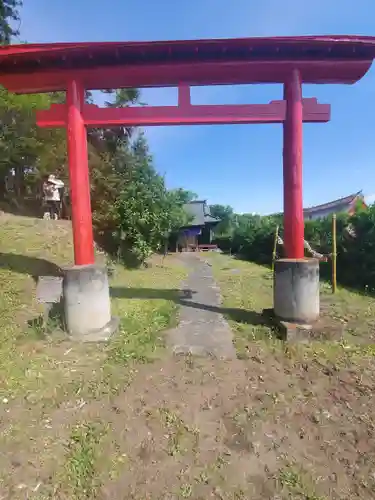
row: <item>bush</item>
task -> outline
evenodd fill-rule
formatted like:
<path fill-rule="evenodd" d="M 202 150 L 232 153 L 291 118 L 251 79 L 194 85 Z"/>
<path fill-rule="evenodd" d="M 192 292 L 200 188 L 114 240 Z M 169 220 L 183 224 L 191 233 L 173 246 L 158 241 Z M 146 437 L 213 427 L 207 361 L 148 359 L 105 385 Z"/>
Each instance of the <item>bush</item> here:
<path fill-rule="evenodd" d="M 375 204 L 366 209 L 357 211 L 355 215 L 337 214 L 337 279 L 340 284 L 369 292 L 375 292 Z M 279 234 L 283 238 L 283 228 L 280 216 L 270 217 L 264 217 L 256 215 L 243 215 L 237 217 L 236 223 L 233 227 L 230 235 L 217 237 L 214 241 L 222 251 L 236 254 L 245 259 L 259 263 L 271 265 L 274 240 L 276 226 L 279 225 Z M 324 219 L 313 221 L 306 221 L 305 226 L 305 238 L 314 250 L 326 255 L 332 254 L 332 216 Z M 331 264 L 321 264 L 321 277 L 330 279 L 331 274 Z M 282 247 L 278 246 L 277 250 L 278 256 L 282 255 Z"/>

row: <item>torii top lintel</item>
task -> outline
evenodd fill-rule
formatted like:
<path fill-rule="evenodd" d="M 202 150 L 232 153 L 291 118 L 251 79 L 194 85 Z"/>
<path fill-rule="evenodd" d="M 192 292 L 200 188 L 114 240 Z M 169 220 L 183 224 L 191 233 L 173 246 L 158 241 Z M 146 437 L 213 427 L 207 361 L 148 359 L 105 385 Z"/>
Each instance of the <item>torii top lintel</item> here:
<path fill-rule="evenodd" d="M 12 45 L 0 48 L 0 84 L 12 91 L 20 93 L 43 92 L 65 90 L 69 81 L 79 79 L 86 89 L 133 87 L 157 87 L 187 85 L 236 84 L 255 83 L 283 83 L 292 69 L 299 69 L 303 83 L 354 83 L 364 76 L 370 67 L 375 56 L 375 37 L 351 36 L 314 36 L 170 41 L 142 42 L 64 43 Z"/>

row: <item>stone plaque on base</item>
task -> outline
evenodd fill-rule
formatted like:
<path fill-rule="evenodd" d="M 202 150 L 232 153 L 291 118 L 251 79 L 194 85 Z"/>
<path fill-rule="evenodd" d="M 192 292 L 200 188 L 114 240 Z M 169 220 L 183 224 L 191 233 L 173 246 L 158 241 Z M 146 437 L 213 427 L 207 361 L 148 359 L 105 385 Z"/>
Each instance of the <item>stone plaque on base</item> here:
<path fill-rule="evenodd" d="M 46 304 L 59 303 L 62 295 L 63 285 L 63 277 L 47 276 L 40 276 L 37 283 L 36 292 L 36 297 L 38 302 Z"/>

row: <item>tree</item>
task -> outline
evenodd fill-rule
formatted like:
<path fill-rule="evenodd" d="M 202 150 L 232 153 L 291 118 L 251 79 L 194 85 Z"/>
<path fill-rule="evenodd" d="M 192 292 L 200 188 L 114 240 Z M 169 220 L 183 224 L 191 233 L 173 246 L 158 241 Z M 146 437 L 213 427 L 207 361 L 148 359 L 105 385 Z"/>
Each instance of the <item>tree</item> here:
<path fill-rule="evenodd" d="M 159 251 L 162 247 L 167 235 L 181 225 L 183 221 L 183 202 L 177 191 L 171 192 L 166 189 L 164 179 L 155 171 L 145 138 L 141 133 L 132 146 L 135 161 L 123 172 L 126 179 L 121 193 L 116 205 L 119 214 L 123 256 L 130 254 L 134 263 L 138 264 L 145 262 L 152 252 Z"/>
<path fill-rule="evenodd" d="M 178 188 L 173 190 L 178 200 L 183 204 L 184 204 L 197 200 L 198 196 L 197 194 L 189 190 L 186 190 L 182 188 Z"/>
<path fill-rule="evenodd" d="M 116 204 L 127 180 L 126 171 L 134 161 L 134 152 L 131 147 L 130 138 L 134 129 L 125 130 L 120 127 L 108 129 L 90 129 L 88 133 L 91 188 L 91 195 L 94 227 L 102 245 L 111 253 L 117 253 L 121 244 L 120 237 L 120 222 Z M 139 92 L 129 92 L 108 90 L 103 92 L 112 98 L 106 102 L 106 106 L 113 106 L 114 102 L 125 106 L 138 97 Z M 87 95 L 86 99 L 92 99 L 92 95 Z"/>
<path fill-rule="evenodd" d="M 10 44 L 12 37 L 19 35 L 19 29 L 12 26 L 12 22 L 17 22 L 20 20 L 19 15 L 19 9 L 22 5 L 22 0 L 0 0 L 0 45 L 6 45 Z"/>
<path fill-rule="evenodd" d="M 88 148 L 91 190 L 91 201 L 95 236 L 110 253 L 120 255 L 128 261 L 132 256 L 132 263 L 142 263 L 153 252 L 159 250 L 166 241 L 166 236 L 188 221 L 182 206 L 196 195 L 181 189 L 168 191 L 163 178 L 155 170 L 145 136 L 132 128 L 120 128 L 90 131 Z M 62 92 L 34 95 L 14 95 L 0 88 L 0 178 L 5 207 L 9 208 L 10 204 L 17 204 L 17 208 L 29 214 L 34 212 L 29 202 L 28 195 L 35 203 L 43 175 L 54 173 L 58 175 L 69 185 L 66 163 L 66 131 L 61 129 L 45 129 L 36 127 L 35 110 L 48 107 L 54 102 L 65 102 L 65 96 Z M 106 105 L 127 106 L 139 100 L 139 90 L 126 89 L 113 92 L 111 101 Z M 14 182 L 12 191 L 8 190 L 6 181 L 10 176 Z M 88 93 L 85 100 L 89 101 L 93 97 Z"/>
<path fill-rule="evenodd" d="M 27 172 L 27 179 L 31 185 L 35 184 L 45 173 L 49 172 L 65 162 L 65 133 L 61 130 L 48 130 L 37 127 L 35 121 L 35 113 L 36 109 L 48 108 L 53 101 L 48 94 L 28 95 L 17 95 L 10 93 L 5 89 L 0 88 L 0 198 L 4 199 L 6 195 L 6 180 L 10 175 L 14 180 L 14 194 L 18 196 L 26 194 L 27 184 L 24 176 Z"/>
<path fill-rule="evenodd" d="M 113 101 L 105 101 L 106 106 L 110 107 L 121 108 L 130 106 L 131 104 L 135 104 L 139 103 L 140 97 L 140 90 L 135 88 L 124 88 L 115 90 L 109 89 L 102 92 L 108 95 L 111 95 Z"/>
<path fill-rule="evenodd" d="M 233 229 L 234 225 L 234 215 L 233 208 L 227 205 L 214 204 L 210 206 L 210 212 L 213 217 L 220 219 L 221 222 L 216 226 L 215 231 L 215 235 L 220 236 L 230 235 Z"/>
<path fill-rule="evenodd" d="M 133 132 L 136 128 L 132 127 L 112 127 L 114 128 L 102 129 L 91 129 L 89 133 L 89 140 L 98 148 L 105 149 L 113 154 L 126 143 L 131 140 Z M 140 91 L 137 89 L 119 89 L 115 90 L 110 89 L 101 91 L 111 99 L 104 102 L 106 106 L 120 108 L 127 107 L 133 104 L 139 103 L 140 95 Z"/>

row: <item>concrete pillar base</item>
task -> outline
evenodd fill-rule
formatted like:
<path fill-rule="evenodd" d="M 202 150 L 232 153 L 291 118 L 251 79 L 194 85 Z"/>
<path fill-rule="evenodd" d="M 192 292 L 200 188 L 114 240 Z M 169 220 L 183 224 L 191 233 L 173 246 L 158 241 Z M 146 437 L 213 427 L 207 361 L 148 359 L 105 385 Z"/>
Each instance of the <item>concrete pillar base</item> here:
<path fill-rule="evenodd" d="M 280 320 L 286 322 L 300 324 L 311 324 L 317 321 L 319 317 L 320 308 L 319 293 L 319 261 L 316 259 L 309 259 L 282 259 L 275 261 L 274 274 L 274 312 L 276 317 Z"/>
<path fill-rule="evenodd" d="M 106 341 L 118 327 L 118 320 L 111 317 L 111 313 L 108 278 L 107 272 L 104 267 L 94 264 L 87 265 L 75 266 L 64 269 L 63 292 L 63 298 L 65 321 L 68 332 L 74 340 L 94 342 Z"/>
<path fill-rule="evenodd" d="M 73 339 L 78 341 L 85 342 L 91 342 L 95 343 L 102 342 L 106 342 L 111 338 L 112 334 L 116 332 L 119 326 L 119 322 L 120 322 L 118 317 L 112 317 L 110 321 L 102 328 L 90 331 L 83 335 L 78 334 L 72 336 Z"/>

